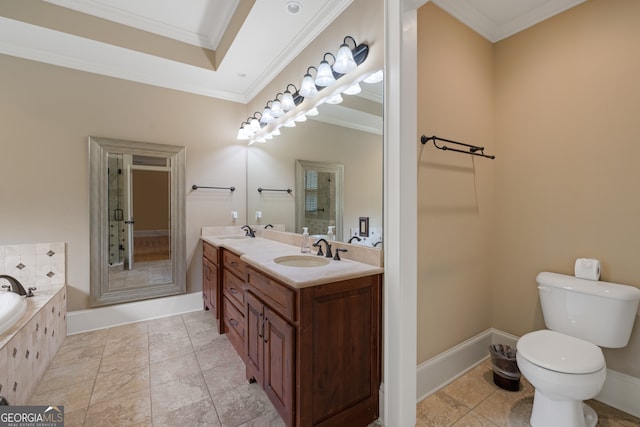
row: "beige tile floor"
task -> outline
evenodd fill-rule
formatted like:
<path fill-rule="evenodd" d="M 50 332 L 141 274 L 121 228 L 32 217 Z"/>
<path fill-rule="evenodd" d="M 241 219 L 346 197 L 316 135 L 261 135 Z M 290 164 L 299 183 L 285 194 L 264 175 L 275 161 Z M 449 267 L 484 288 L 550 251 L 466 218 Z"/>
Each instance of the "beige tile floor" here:
<path fill-rule="evenodd" d="M 31 399 L 30 405 L 63 404 L 65 411 L 65 426 L 141 426 L 282 427 L 283 423 L 258 384 L 247 384 L 243 363 L 224 335 L 219 335 L 211 313 L 202 311 L 70 336 L 65 341 Z M 493 384 L 490 362 L 486 361 L 417 405 L 418 427 L 433 426 L 527 426 L 532 404 L 533 389 L 525 380 L 520 392 L 505 392 Z M 640 426 L 640 420 L 593 401 L 600 416 L 599 426 Z"/>
<path fill-rule="evenodd" d="M 522 378 L 519 392 L 513 392 L 502 390 L 493 383 L 493 379 L 490 360 L 487 359 L 464 375 L 417 404 L 417 427 L 444 427 L 448 426 L 463 427 L 492 427 L 499 426 L 503 427 L 528 426 L 533 404 L 534 389 L 526 379 Z M 640 426 L 640 419 L 591 399 L 588 403 L 599 415 L 598 427 L 623 427 Z"/>

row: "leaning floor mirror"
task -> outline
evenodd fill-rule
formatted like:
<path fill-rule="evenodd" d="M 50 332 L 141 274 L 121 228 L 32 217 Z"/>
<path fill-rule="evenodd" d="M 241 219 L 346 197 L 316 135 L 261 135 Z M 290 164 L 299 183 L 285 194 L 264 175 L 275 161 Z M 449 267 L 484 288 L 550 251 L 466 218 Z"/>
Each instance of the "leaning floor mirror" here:
<path fill-rule="evenodd" d="M 90 224 L 91 306 L 100 306 L 186 293 L 185 186 L 185 147 L 178 146 L 90 137 L 89 141 L 90 183 Z"/>

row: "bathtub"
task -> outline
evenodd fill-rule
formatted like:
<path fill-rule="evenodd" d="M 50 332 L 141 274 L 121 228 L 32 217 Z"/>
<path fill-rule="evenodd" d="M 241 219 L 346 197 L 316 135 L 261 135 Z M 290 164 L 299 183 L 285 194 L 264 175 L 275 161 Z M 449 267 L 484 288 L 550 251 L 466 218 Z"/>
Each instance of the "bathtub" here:
<path fill-rule="evenodd" d="M 27 306 L 26 298 L 15 293 L 7 291 L 2 291 L 0 294 L 0 336 L 9 329 L 22 317 L 26 310 Z"/>

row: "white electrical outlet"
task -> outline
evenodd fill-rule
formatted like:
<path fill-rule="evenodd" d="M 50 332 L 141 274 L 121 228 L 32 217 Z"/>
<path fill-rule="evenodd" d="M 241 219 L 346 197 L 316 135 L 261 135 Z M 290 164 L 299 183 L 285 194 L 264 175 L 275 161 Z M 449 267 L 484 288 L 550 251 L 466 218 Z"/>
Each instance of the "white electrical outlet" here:
<path fill-rule="evenodd" d="M 238 212 L 236 211 L 231 211 L 231 217 L 233 221 L 237 221 L 238 219 Z"/>

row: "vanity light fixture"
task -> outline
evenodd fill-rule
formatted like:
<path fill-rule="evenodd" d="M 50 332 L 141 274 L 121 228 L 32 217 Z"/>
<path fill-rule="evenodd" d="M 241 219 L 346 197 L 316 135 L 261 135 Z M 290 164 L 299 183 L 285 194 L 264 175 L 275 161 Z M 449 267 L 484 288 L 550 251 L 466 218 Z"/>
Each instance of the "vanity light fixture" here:
<path fill-rule="evenodd" d="M 333 54 L 328 52 L 324 54 L 323 59 L 319 65 L 317 73 L 315 82 L 316 86 L 323 87 L 329 86 L 336 81 L 333 71 L 331 67 L 325 58 L 329 55 L 334 58 L 335 63 L 335 58 Z"/>
<path fill-rule="evenodd" d="M 260 114 L 260 118 L 263 115 L 259 112 L 255 112 L 253 116 L 249 121 L 249 129 L 254 133 L 260 130 L 261 128 L 260 121 L 257 117 L 256 119 L 256 114 Z"/>
<path fill-rule="evenodd" d="M 238 131 L 237 138 L 239 140 L 249 140 L 251 135 L 250 134 L 244 127 L 244 126 L 246 123 L 247 122 L 243 122 L 240 127 Z"/>
<path fill-rule="evenodd" d="M 268 103 L 272 103 L 272 101 L 268 101 L 262 113 L 262 115 L 260 121 L 262 123 L 267 124 L 271 123 L 275 121 L 275 117 L 273 116 L 272 111 Z"/>
<path fill-rule="evenodd" d="M 296 86 L 290 83 L 287 86 L 282 98 L 281 104 L 282 108 L 285 112 L 289 111 L 296 107 L 304 98 L 300 95 Z M 293 95 L 289 90 L 290 85 L 294 87 L 295 91 Z"/>
<path fill-rule="evenodd" d="M 348 95 L 354 95 L 360 93 L 362 90 L 358 82 L 356 82 L 353 84 L 348 88 L 342 92 L 343 94 Z"/>
<path fill-rule="evenodd" d="M 341 87 L 328 92 L 307 111 L 296 111 L 296 107 L 307 97 L 311 98 L 318 96 L 321 91 L 354 70 L 367 59 L 369 49 L 368 45 L 363 43 L 358 45 L 355 39 L 351 36 L 345 36 L 336 56 L 330 52 L 325 53 L 318 67 L 309 66 L 302 80 L 300 90 L 292 83 L 288 84 L 283 93 L 277 93 L 275 99 L 267 102 L 262 112 L 257 112 L 241 124 L 237 137 L 240 140 L 249 140 L 249 144 L 256 142 L 263 142 L 280 134 L 280 127 L 295 127 L 297 122 L 307 121 L 307 116 L 311 117 L 319 114 L 317 107 L 320 103 L 338 104 L 344 101 L 340 92 L 348 83 Z M 363 77 L 348 79 L 351 83 L 342 93 L 349 95 L 358 94 L 361 90 L 359 83 Z M 382 70 L 368 76 L 363 80 L 368 83 L 374 83 L 382 80 Z M 334 60 L 331 66 L 327 60 L 327 56 L 331 56 Z M 289 2 L 295 10 L 299 2 Z M 316 70 L 315 80 L 309 71 L 312 69 Z M 289 91 L 292 86 L 294 91 Z M 353 49 L 349 46 L 351 42 Z"/>
<path fill-rule="evenodd" d="M 370 84 L 377 83 L 383 80 L 383 71 L 382 69 L 375 72 L 373 73 L 367 77 L 363 80 L 366 83 Z"/>
<path fill-rule="evenodd" d="M 315 82 L 313 78 L 309 72 L 311 69 L 315 69 L 317 75 L 317 69 L 314 65 L 307 68 L 307 73 L 304 75 L 299 93 L 305 97 L 311 97 L 317 95 L 318 91 Z"/>
<path fill-rule="evenodd" d="M 335 63 L 333 65 L 333 70 L 338 73 L 345 74 L 354 70 L 357 66 L 351 48 L 348 46 L 347 41 L 349 39 L 353 41 L 355 47 L 357 47 L 355 40 L 350 36 L 346 36 L 336 55 Z"/>
<path fill-rule="evenodd" d="M 338 93 L 326 100 L 327 105 L 328 104 L 333 104 L 331 105 L 339 104 L 344 101 L 340 93 Z"/>
<path fill-rule="evenodd" d="M 282 107 L 281 101 L 280 101 L 278 97 L 280 95 L 284 95 L 281 93 L 276 94 L 276 98 L 272 101 L 271 112 L 274 118 L 279 118 L 283 116 L 285 112 Z"/>

